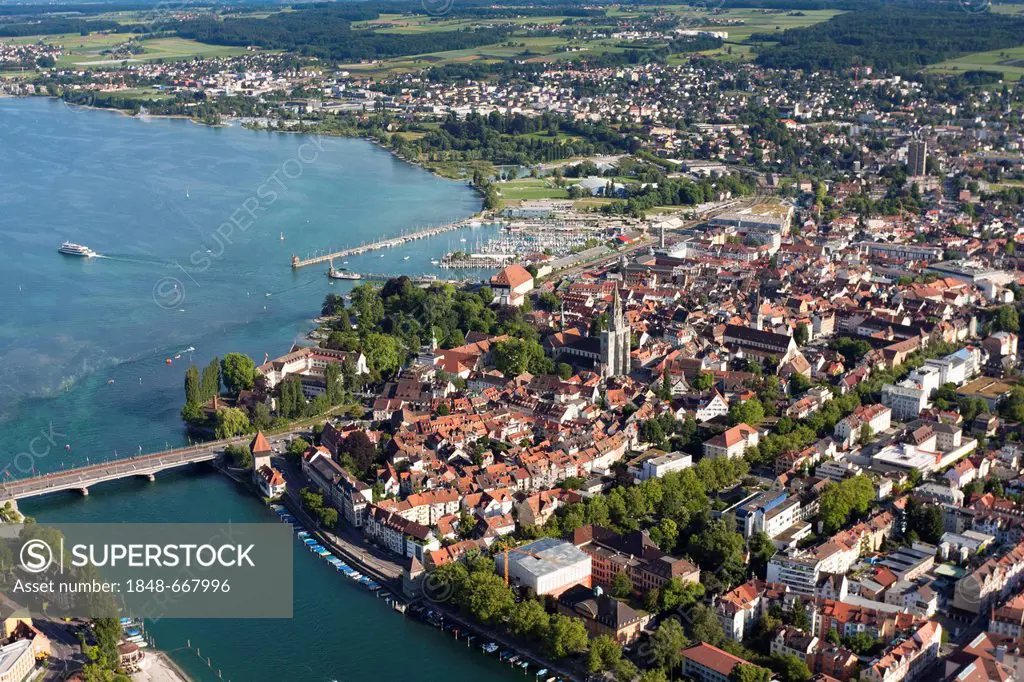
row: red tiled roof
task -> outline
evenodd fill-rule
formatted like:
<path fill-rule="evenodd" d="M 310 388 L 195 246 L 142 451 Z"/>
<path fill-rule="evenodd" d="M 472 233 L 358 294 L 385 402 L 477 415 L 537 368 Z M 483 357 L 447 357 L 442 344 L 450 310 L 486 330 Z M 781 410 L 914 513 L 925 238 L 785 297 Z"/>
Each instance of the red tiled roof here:
<path fill-rule="evenodd" d="M 521 265 L 515 264 L 505 268 L 491 278 L 490 281 L 491 285 L 515 288 L 533 279 L 532 275 L 524 268 Z"/>
<path fill-rule="evenodd" d="M 272 448 L 261 430 L 253 440 L 250 445 L 251 454 L 266 453 L 272 452 Z"/>
<path fill-rule="evenodd" d="M 734 667 L 740 664 L 748 664 L 747 661 L 718 648 L 703 642 L 682 652 L 684 658 L 715 671 L 727 678 Z"/>

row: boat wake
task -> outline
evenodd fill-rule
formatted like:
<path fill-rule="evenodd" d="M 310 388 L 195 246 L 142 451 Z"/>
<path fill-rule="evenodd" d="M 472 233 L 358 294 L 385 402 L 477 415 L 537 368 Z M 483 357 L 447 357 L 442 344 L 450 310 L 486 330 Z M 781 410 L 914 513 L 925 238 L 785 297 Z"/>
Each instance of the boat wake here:
<path fill-rule="evenodd" d="M 156 257 L 131 255 L 105 254 L 96 254 L 93 258 L 101 258 L 120 262 L 124 262 L 148 265 L 156 264 L 161 265 L 174 265 L 174 262 Z"/>

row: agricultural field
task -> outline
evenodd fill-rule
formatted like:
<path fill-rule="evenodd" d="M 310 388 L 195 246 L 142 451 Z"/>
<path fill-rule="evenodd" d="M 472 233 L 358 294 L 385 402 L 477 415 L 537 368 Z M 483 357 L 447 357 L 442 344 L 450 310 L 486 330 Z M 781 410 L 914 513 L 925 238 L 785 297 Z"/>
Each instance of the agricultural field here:
<path fill-rule="evenodd" d="M 961 73 L 965 71 L 978 70 L 996 71 L 1004 73 L 1004 79 L 1008 81 L 1017 81 L 1024 77 L 1024 46 L 969 54 L 928 67 L 926 71 L 951 74 Z"/>
<path fill-rule="evenodd" d="M 1024 15 L 1024 5 L 1018 4 L 999 4 L 993 3 L 991 6 L 991 11 L 998 14 L 1015 15 Z"/>
<path fill-rule="evenodd" d="M 557 59 L 574 60 L 591 55 L 629 50 L 620 39 L 604 39 L 585 41 L 573 40 L 557 35 L 545 37 L 523 37 L 514 35 L 501 43 L 460 50 L 440 52 L 395 58 L 370 64 L 349 64 L 342 67 L 347 70 L 374 76 L 407 72 L 442 64 L 479 61 L 490 62 L 515 58 L 533 62 L 552 59 L 553 54 Z M 661 6 L 642 9 L 644 14 L 659 12 L 680 15 L 690 28 L 728 32 L 729 38 L 721 49 L 704 52 L 710 56 L 729 61 L 751 60 L 756 54 L 753 47 L 742 43 L 752 34 L 778 32 L 791 28 L 807 26 L 827 20 L 842 12 L 827 10 L 818 10 L 796 13 L 774 12 L 754 9 L 730 10 L 716 13 L 712 22 L 707 12 L 686 6 Z M 375 20 L 354 23 L 353 27 L 389 33 L 412 34 L 458 30 L 473 26 L 514 23 L 523 24 L 561 24 L 565 16 L 524 17 L 483 20 L 452 19 L 386 14 Z M 615 6 L 608 10 L 609 20 L 639 13 Z M 669 62 L 684 63 L 690 55 L 674 55 Z M 732 20 L 744 22 L 738 26 L 721 25 Z"/>
<path fill-rule="evenodd" d="M 26 44 L 40 42 L 62 46 L 64 54 L 57 61 L 57 67 L 100 67 L 120 64 L 124 62 L 143 62 L 161 59 L 168 61 L 196 57 L 220 57 L 246 54 L 247 48 L 204 44 L 195 41 L 174 37 L 139 41 L 144 52 L 124 57 L 103 53 L 138 36 L 133 34 L 99 32 L 84 36 L 73 34 L 32 36 L 6 39 L 0 41 L 12 44 Z"/>

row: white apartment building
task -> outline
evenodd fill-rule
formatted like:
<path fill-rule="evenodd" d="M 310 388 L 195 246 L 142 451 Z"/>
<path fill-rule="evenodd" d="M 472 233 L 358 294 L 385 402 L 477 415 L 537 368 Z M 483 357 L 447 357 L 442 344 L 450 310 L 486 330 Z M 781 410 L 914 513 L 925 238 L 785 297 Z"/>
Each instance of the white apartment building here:
<path fill-rule="evenodd" d="M 893 417 L 901 421 L 907 421 L 917 418 L 922 410 L 928 407 L 930 390 L 918 382 L 908 378 L 898 384 L 888 384 L 883 386 L 881 396 L 882 404 L 891 409 Z M 933 369 L 932 373 L 937 378 L 938 372 Z"/>
<path fill-rule="evenodd" d="M 813 554 L 795 555 L 791 556 L 779 553 L 775 555 L 770 561 L 767 568 L 766 579 L 768 583 L 777 583 L 785 585 L 792 591 L 798 594 L 809 596 L 814 596 L 821 572 L 821 562 Z"/>
<path fill-rule="evenodd" d="M 821 463 L 816 467 L 814 472 L 817 477 L 825 478 L 838 483 L 845 479 L 859 475 L 863 473 L 863 469 L 854 463 L 841 460 L 832 460 Z"/>
<path fill-rule="evenodd" d="M 635 467 L 631 466 L 630 471 L 636 480 L 641 482 L 653 478 L 660 478 L 671 472 L 686 469 L 693 465 L 692 455 L 682 452 L 672 452 L 644 459 Z"/>
<path fill-rule="evenodd" d="M 925 367 L 933 367 L 939 370 L 940 374 L 939 384 L 952 383 L 959 386 L 980 373 L 982 365 L 982 354 L 979 348 L 968 347 L 960 350 L 955 353 L 936 359 L 929 359 L 925 361 Z"/>

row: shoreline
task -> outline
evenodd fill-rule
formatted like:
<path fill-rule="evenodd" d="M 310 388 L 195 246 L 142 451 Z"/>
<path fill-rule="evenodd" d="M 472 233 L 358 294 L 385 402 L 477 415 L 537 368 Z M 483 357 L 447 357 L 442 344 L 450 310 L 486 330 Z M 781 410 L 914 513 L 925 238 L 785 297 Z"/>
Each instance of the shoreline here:
<path fill-rule="evenodd" d="M 184 671 L 171 657 L 167 652 L 154 649 L 147 650 L 140 671 L 132 674 L 131 678 L 133 682 L 194 682 Z"/>
<path fill-rule="evenodd" d="M 357 134 L 353 135 L 342 132 L 289 130 L 250 127 L 242 122 L 239 127 L 254 131 L 293 134 L 318 135 L 352 139 L 362 139 L 386 151 L 402 162 L 421 169 L 439 178 L 454 182 L 464 182 L 483 198 L 484 194 L 480 189 L 464 179 L 453 178 L 442 174 L 426 165 L 424 162 L 403 157 L 397 151 L 378 140 L 366 135 Z M 109 111 L 118 113 L 129 118 L 138 118 L 142 115 L 129 110 L 85 104 L 74 104 L 66 101 L 59 95 L 42 94 L 40 95 L 2 95 L 15 99 L 37 97 L 42 97 L 56 100 L 70 107 L 100 111 Z M 184 114 L 156 114 L 148 113 L 144 116 L 155 118 L 186 120 L 200 126 L 215 128 L 231 127 L 230 122 L 239 121 L 246 117 L 234 117 L 223 119 L 227 121 L 218 124 L 206 123 Z M 476 218 L 487 210 L 482 208 L 470 218 Z"/>

